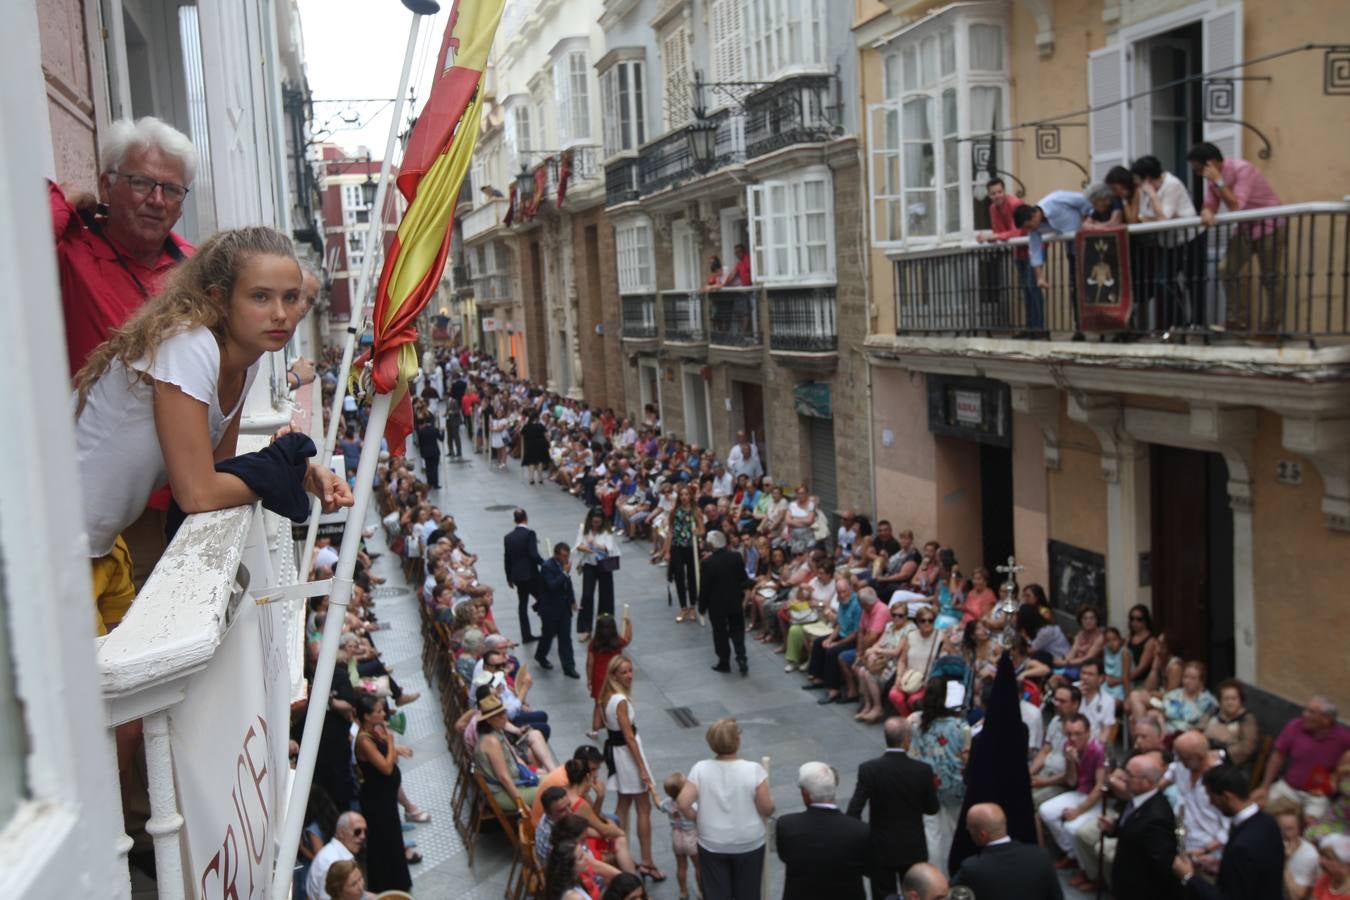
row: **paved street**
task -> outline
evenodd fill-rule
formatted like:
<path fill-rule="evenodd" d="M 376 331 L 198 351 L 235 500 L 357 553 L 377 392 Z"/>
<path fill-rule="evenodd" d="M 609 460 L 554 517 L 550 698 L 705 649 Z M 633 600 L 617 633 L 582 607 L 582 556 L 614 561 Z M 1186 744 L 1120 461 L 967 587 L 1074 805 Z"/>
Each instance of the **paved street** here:
<path fill-rule="evenodd" d="M 706 725 L 724 715 L 736 715 L 744 733 L 743 757 L 771 756 L 770 777 L 779 813 L 801 810 L 795 779 L 798 765 L 809 760 L 824 760 L 839 769 L 841 804 L 851 796 L 858 764 L 882 750 L 881 730 L 854 722 L 852 706 L 816 706 L 817 693 L 800 691 L 803 675 L 784 675 L 782 658 L 765 645 L 751 641 L 749 677 L 713 673 L 710 631 L 695 624 L 677 625 L 665 597 L 665 568 L 648 565 L 643 543 L 624 544 L 623 568 L 616 574 L 617 603 L 630 603 L 634 629 L 633 656 L 637 669 L 634 699 L 649 764 L 657 781 L 709 755 L 703 738 Z M 509 862 L 503 838 L 493 833 L 481 838 L 472 868 L 447 812 L 454 773 L 446 748 L 434 690 L 407 709 L 413 758 L 402 762 L 405 786 L 413 801 L 433 813 L 433 821 L 410 832 L 425 860 L 413 870 L 418 898 L 500 898 Z M 482 456 L 449 465 L 436 501 L 455 518 L 469 549 L 480 556 L 478 572 L 497 588 L 496 617 L 504 632 L 517 637 L 514 593 L 504 590 L 501 537 L 511 528 L 511 509 L 521 504 L 529 511 L 531 524 L 545 542 L 573 541 L 584 508 L 555 486 L 528 486 L 514 463 L 505 473 L 489 468 Z M 407 689 L 428 691 L 422 677 L 415 599 L 388 555 L 375 565 L 390 581 L 377 592 L 379 616 L 394 627 L 378 636 L 379 647 Z M 536 668 L 530 704 L 549 713 L 553 731 L 552 746 L 561 759 L 585 739 L 592 705 L 583 683 Z M 653 898 L 677 897 L 668 823 L 659 812 L 653 822 L 654 859 L 670 879 L 648 887 Z M 670 711 L 685 707 L 699 724 L 683 728 Z M 773 865 L 771 896 L 781 896 L 782 868 Z M 577 657 L 584 660 L 584 645 L 576 644 Z"/>

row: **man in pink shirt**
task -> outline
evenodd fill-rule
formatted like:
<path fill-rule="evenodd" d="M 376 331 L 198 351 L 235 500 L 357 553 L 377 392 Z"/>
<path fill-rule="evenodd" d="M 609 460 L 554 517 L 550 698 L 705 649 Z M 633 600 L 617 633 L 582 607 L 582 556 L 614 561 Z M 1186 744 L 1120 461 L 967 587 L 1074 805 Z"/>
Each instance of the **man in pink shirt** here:
<path fill-rule="evenodd" d="M 1286 284 L 1283 266 L 1287 254 L 1288 238 L 1285 217 L 1274 217 L 1241 223 L 1229 232 L 1227 247 L 1219 268 L 1226 299 L 1227 330 L 1248 331 L 1253 327 L 1251 311 L 1257 304 L 1252 278 L 1243 279 L 1242 273 L 1256 256 L 1260 266 L 1261 299 L 1256 329 L 1261 334 L 1277 334 L 1283 324 Z M 1207 181 L 1201 217 L 1205 226 L 1213 226 L 1220 203 L 1230 212 L 1281 206 L 1281 201 L 1257 167 L 1242 159 L 1226 159 L 1214 144 L 1203 142 L 1193 146 L 1186 156 L 1192 172 Z"/>
<path fill-rule="evenodd" d="M 1331 777 L 1342 754 L 1350 749 L 1350 730 L 1339 724 L 1337 707 L 1326 697 L 1314 696 L 1305 707 L 1300 718 L 1289 721 L 1277 738 L 1263 774 L 1262 784 L 1252 795 L 1252 800 L 1263 804 L 1270 800 L 1282 798 L 1291 799 L 1301 807 L 1306 815 L 1320 817 L 1325 815 L 1329 807 L 1327 794 L 1332 788 Z"/>
<path fill-rule="evenodd" d="M 861 612 L 855 646 L 841 653 L 839 657 L 839 664 L 842 671 L 848 696 L 858 696 L 858 681 L 854 669 L 855 664 L 881 636 L 886 626 L 890 621 L 890 610 L 887 604 L 880 601 L 877 593 L 874 588 L 867 586 L 858 590 L 858 600 L 861 607 Z"/>
<path fill-rule="evenodd" d="M 1023 204 L 1022 199 L 1008 193 L 1003 178 L 993 177 L 987 181 L 986 188 L 988 196 L 991 231 L 976 232 L 976 240 L 981 243 L 1005 241 L 1025 235 L 1014 223 L 1014 211 Z M 1013 251 L 1014 261 L 1025 304 L 1025 319 L 1027 330 L 1040 332 L 1044 327 L 1043 315 L 1044 303 L 1043 296 L 1029 261 L 1029 253 L 1026 246 L 1017 246 Z"/>

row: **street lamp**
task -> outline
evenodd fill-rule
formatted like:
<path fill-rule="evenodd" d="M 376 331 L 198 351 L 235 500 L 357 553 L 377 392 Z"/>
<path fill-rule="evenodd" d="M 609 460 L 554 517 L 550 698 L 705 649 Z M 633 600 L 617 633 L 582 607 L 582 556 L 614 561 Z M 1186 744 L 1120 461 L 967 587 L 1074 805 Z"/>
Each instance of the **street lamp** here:
<path fill-rule="evenodd" d="M 523 204 L 528 204 L 533 198 L 535 187 L 535 179 L 533 173 L 531 173 L 525 163 L 522 160 L 520 171 L 516 177 L 517 193 L 518 200 Z"/>
<path fill-rule="evenodd" d="M 703 99 L 703 85 L 701 74 L 696 71 L 694 81 L 693 121 L 686 127 L 686 137 L 695 169 L 700 172 L 709 171 L 716 159 L 716 141 L 718 124 L 706 117 L 706 111 Z"/>

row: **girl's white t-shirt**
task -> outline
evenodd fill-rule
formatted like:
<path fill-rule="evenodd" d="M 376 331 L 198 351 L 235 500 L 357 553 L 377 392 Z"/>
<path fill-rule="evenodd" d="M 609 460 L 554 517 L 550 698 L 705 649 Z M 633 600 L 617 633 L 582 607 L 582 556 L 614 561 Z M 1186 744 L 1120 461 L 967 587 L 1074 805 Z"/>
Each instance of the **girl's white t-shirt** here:
<path fill-rule="evenodd" d="M 765 843 L 764 825 L 753 800 L 756 788 L 768 778 L 761 764 L 745 760 L 722 760 L 709 759 L 696 762 L 687 777 L 698 788 L 698 844 L 713 853 L 737 854 L 753 851 Z"/>
<path fill-rule="evenodd" d="M 131 375 L 120 362 L 114 361 L 105 374 L 90 388 L 83 411 L 76 422 L 76 449 L 84 502 L 84 521 L 91 558 L 109 553 L 119 534 L 141 515 L 152 492 L 168 482 L 168 473 L 156 431 L 152 386 Z M 207 405 L 209 434 L 213 449 L 217 446 L 248 393 L 257 374 L 259 361 L 249 367 L 238 403 L 227 413 L 219 407 L 220 348 L 214 335 L 204 326 L 183 331 L 160 344 L 152 361 L 144 358 L 129 366 L 133 371 L 145 373 L 155 380 L 173 384 L 189 396 Z"/>

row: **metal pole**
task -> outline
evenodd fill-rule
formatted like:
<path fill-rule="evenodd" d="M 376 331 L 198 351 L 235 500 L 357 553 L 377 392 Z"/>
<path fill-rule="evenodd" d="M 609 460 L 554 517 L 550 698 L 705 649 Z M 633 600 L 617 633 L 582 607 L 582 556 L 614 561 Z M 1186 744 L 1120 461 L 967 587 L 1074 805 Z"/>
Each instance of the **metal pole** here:
<path fill-rule="evenodd" d="M 361 538 L 361 528 L 371 499 L 373 483 L 380 450 L 379 436 L 383 433 L 391 407 L 392 394 L 377 394 L 373 403 L 358 468 L 357 487 L 344 536 L 329 598 L 329 605 L 307 708 L 302 738 L 275 866 L 272 893 L 273 900 L 285 900 L 292 886 L 294 861 L 298 850 L 323 722 L 326 715 L 343 622 L 352 591 L 354 570 Z"/>
<path fill-rule="evenodd" d="M 322 724 L 326 714 L 345 611 L 350 600 L 355 563 L 372 491 L 380 444 L 391 406 L 391 394 L 377 394 L 372 405 L 356 478 L 354 502 L 349 512 L 329 600 L 329 607 L 309 699 L 302 739 L 274 868 L 272 900 L 285 900 L 292 887 L 293 862 L 298 851 L 307 800 L 313 777 Z M 383 205 L 388 187 L 388 178 L 423 12 L 416 9 L 411 21 L 400 80 L 368 234 L 367 249 L 358 286 L 360 308 L 364 307 L 376 244 L 383 226 Z M 356 328 L 349 327 L 343 355 L 343 370 L 335 392 L 334 407 L 321 459 L 326 465 L 334 447 L 346 380 L 356 344 Z M 316 536 L 320 505 L 317 498 L 312 506 L 303 562 L 307 572 Z"/>
<path fill-rule="evenodd" d="M 398 90 L 395 101 L 366 239 L 366 251 L 353 300 L 352 319 L 361 321 L 360 327 L 349 323 L 330 418 L 319 458 L 320 464 L 328 466 L 335 448 L 342 407 L 346 393 L 347 377 L 353 359 L 358 335 L 364 332 L 368 324 L 364 315 L 377 249 L 383 245 L 383 210 L 388 191 L 389 176 L 411 72 L 417 38 L 423 13 L 416 12 L 412 18 Z M 320 499 L 313 498 L 299 569 L 307 574 L 316 541 L 321 507 Z M 358 522 L 358 531 L 364 526 Z"/>

